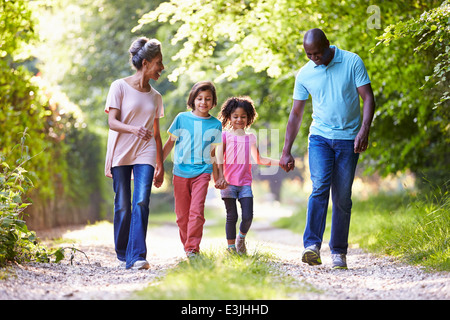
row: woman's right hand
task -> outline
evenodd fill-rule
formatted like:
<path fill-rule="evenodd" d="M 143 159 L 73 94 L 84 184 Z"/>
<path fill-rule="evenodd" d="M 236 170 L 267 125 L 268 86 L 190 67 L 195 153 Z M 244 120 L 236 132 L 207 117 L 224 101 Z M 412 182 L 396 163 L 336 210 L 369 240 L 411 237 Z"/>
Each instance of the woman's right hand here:
<path fill-rule="evenodd" d="M 150 140 L 153 136 L 153 132 L 142 126 L 138 127 L 122 123 L 120 120 L 120 110 L 115 108 L 110 108 L 109 110 L 108 121 L 110 129 L 121 133 L 125 133 L 132 134 L 146 141 Z"/>
<path fill-rule="evenodd" d="M 152 136 L 152 131 L 148 130 L 148 129 L 142 126 L 140 127 L 136 127 L 133 133 L 133 134 L 142 139 L 146 141 L 150 140 Z"/>

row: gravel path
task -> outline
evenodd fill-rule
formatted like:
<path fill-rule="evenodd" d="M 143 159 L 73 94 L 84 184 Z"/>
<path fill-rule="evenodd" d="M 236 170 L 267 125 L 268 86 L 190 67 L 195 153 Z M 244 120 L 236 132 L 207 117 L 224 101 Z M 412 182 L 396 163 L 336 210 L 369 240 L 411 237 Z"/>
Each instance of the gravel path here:
<path fill-rule="evenodd" d="M 10 267 L 7 279 L 0 280 L 0 300 L 58 300 L 125 299 L 134 291 L 156 282 L 172 267 L 184 258 L 177 227 L 173 222 L 150 229 L 147 237 L 150 269 L 145 271 L 131 271 L 117 268 L 112 239 L 112 225 L 107 222 L 81 228 L 62 229 L 40 234 L 41 239 L 59 237 L 75 240 L 75 247 L 85 252 L 89 258 L 90 265 L 82 253 L 76 253 L 73 265 L 66 259 L 58 264 L 31 264 Z M 275 254 L 275 262 L 283 272 L 296 278 L 301 286 L 308 284 L 316 289 L 295 297 L 299 299 L 359 299 L 382 300 L 386 299 L 415 300 L 450 300 L 450 272 L 428 273 L 417 267 L 405 265 L 389 257 L 380 257 L 368 254 L 357 248 L 350 248 L 347 259 L 349 270 L 331 270 L 330 252 L 327 244 L 322 245 L 322 266 L 311 267 L 301 262 L 301 235 L 286 230 L 271 228 L 269 219 L 264 219 L 277 212 L 277 216 L 287 213 L 280 208 L 273 207 L 267 204 L 256 204 L 255 212 L 259 213 L 259 219 L 255 220 L 248 238 L 248 251 L 262 248 Z M 221 249 L 224 245 L 224 239 L 210 238 L 205 231 L 201 249 Z"/>

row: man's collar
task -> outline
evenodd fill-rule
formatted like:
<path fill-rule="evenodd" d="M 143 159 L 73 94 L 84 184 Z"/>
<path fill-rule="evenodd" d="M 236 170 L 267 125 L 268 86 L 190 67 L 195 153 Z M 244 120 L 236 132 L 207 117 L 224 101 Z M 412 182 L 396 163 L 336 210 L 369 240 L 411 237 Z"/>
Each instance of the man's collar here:
<path fill-rule="evenodd" d="M 327 66 L 323 65 L 319 65 L 327 68 L 335 64 L 336 63 L 341 63 L 342 61 L 342 57 L 341 50 L 339 50 L 337 46 L 333 45 L 330 45 L 330 48 L 334 48 L 335 49 L 334 56 L 330 62 Z M 315 68 L 320 66 L 316 65 L 313 63 Z"/>
<path fill-rule="evenodd" d="M 339 50 L 337 46 L 333 45 L 329 47 L 336 49 L 335 50 L 335 51 L 333 59 L 331 60 L 329 65 L 333 63 L 338 63 L 342 62 L 342 57 L 341 50 Z"/>

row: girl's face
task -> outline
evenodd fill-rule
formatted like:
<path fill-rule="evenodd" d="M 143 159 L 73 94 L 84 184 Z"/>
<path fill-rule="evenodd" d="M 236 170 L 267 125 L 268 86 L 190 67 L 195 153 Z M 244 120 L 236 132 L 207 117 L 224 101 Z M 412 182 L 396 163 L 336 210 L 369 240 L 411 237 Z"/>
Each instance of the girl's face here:
<path fill-rule="evenodd" d="M 248 121 L 248 117 L 246 111 L 242 108 L 239 107 L 234 110 L 231 114 L 230 119 L 230 123 L 233 130 L 244 129 L 246 128 Z"/>
<path fill-rule="evenodd" d="M 199 93 L 194 100 L 194 104 L 195 108 L 193 111 L 193 115 L 194 114 L 201 117 L 208 117 L 209 115 L 209 111 L 214 107 L 213 102 L 213 95 L 211 91 L 210 90 L 206 90 L 204 91 L 200 91 Z"/>

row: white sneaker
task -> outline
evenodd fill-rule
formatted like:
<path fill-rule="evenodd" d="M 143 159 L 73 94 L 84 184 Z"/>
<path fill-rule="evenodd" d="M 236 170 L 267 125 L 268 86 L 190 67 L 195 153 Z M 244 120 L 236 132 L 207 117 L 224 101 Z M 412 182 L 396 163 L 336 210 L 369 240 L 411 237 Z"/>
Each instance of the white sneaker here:
<path fill-rule="evenodd" d="M 150 267 L 149 263 L 145 260 L 138 260 L 132 265 L 130 269 L 136 270 L 149 269 Z"/>
<path fill-rule="evenodd" d="M 120 269 L 125 269 L 126 267 L 126 261 L 117 260 L 119 261 L 117 265 L 117 268 Z"/>

